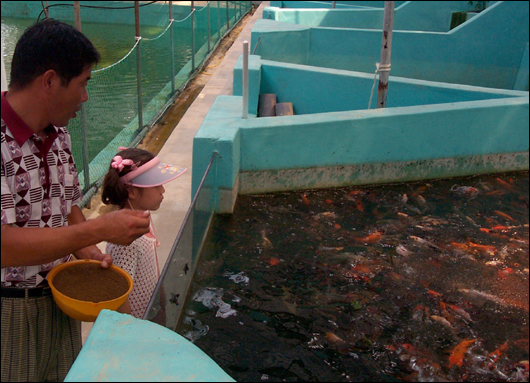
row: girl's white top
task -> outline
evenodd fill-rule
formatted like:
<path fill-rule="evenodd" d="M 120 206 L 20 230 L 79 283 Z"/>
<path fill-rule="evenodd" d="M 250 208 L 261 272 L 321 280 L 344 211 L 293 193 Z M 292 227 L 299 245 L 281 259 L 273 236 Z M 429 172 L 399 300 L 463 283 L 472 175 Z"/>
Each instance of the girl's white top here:
<path fill-rule="evenodd" d="M 108 242 L 106 248 L 106 253 L 112 256 L 114 265 L 122 268 L 129 273 L 135 283 L 129 297 L 130 306 L 132 315 L 137 318 L 142 318 L 146 310 L 159 278 L 158 263 L 156 253 L 156 238 L 150 238 L 146 234 L 137 239 L 128 246 L 117 245 Z"/>

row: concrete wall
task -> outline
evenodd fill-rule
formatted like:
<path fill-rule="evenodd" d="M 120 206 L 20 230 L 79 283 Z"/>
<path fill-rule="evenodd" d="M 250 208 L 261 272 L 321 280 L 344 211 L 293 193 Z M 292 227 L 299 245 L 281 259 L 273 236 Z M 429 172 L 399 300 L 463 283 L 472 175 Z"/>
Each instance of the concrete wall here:
<path fill-rule="evenodd" d="M 379 8 L 368 8 L 364 7 L 355 9 L 337 8 L 333 10 L 328 9 L 288 8 L 273 7 L 271 1 L 271 7 L 264 9 L 263 18 L 283 22 L 292 23 L 314 27 L 353 28 L 382 29 L 384 12 L 384 4 Z M 453 12 L 470 11 L 474 10 L 473 6 L 467 1 L 410 1 L 395 5 L 393 30 L 408 30 L 442 32 L 449 31 Z"/>
<path fill-rule="evenodd" d="M 218 212 L 230 212 L 237 194 L 389 182 L 399 182 L 415 180 L 528 169 L 528 126 L 529 122 L 528 93 L 430 82 L 390 77 L 390 90 L 394 85 L 396 99 L 394 107 L 374 110 L 348 108 L 341 100 L 340 91 L 365 86 L 371 80 L 365 74 L 271 62 L 251 56 L 250 94 L 268 91 L 278 91 L 280 101 L 294 101 L 295 110 L 313 114 L 278 117 L 242 119 L 242 96 L 221 96 L 215 101 L 194 139 L 192 193 L 196 190 L 211 153 L 217 150 L 219 157 L 215 190 L 219 190 Z M 234 85 L 234 94 L 239 92 L 238 71 L 236 66 Z M 303 90 L 295 84 L 312 84 Z M 256 101 L 248 103 L 255 114 Z M 338 105 L 346 110 L 329 112 Z M 321 96 L 328 86 L 328 95 Z"/>
<path fill-rule="evenodd" d="M 367 109 L 374 84 L 374 75 L 365 73 L 299 65 L 263 60 L 258 56 L 250 55 L 249 60 L 249 115 L 257 115 L 258 99 L 259 93 L 275 93 L 279 102 L 292 102 L 296 115 Z M 411 79 L 390 76 L 389 81 L 387 107 L 396 107 L 437 104 L 525 96 L 527 92 L 517 92 L 505 90 Z M 233 95 L 242 96 L 242 58 L 240 57 L 234 68 L 234 80 Z M 377 97 L 377 83 L 376 81 L 371 108 L 375 109 Z"/>
<path fill-rule="evenodd" d="M 521 71 L 528 71 L 527 65 L 521 67 L 529 38 L 529 21 L 528 2 L 497 2 L 481 13 L 447 33 L 415 31 L 393 31 L 391 62 L 391 75 L 419 79 L 506 89 L 528 90 L 528 80 L 524 84 L 516 79 Z M 315 28 L 263 19 L 257 21 L 252 32 L 251 51 L 265 59 L 269 60 L 371 73 L 375 72 L 375 63 L 380 61 L 381 31 L 361 29 Z"/>

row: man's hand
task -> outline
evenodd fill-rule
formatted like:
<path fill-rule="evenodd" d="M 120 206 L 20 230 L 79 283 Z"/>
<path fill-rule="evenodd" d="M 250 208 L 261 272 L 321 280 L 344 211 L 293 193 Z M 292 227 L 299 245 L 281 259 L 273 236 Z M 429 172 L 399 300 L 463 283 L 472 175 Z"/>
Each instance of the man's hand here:
<path fill-rule="evenodd" d="M 97 218 L 97 220 L 103 220 L 105 232 L 102 234 L 106 241 L 120 245 L 128 245 L 141 236 L 149 232 L 150 216 L 149 211 L 134 211 L 126 209 L 122 209 L 104 215 Z"/>

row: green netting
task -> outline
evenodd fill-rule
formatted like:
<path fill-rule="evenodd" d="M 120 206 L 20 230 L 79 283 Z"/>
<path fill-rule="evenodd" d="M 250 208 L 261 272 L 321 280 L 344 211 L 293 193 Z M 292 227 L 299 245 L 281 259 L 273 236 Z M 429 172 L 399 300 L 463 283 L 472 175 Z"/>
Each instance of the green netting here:
<path fill-rule="evenodd" d="M 176 92 L 190 79 L 219 41 L 252 7 L 251 1 L 223 1 L 195 2 L 195 10 L 191 12 L 191 6 L 179 6 L 179 2 L 173 2 L 173 21 L 169 20 L 169 4 L 158 3 L 140 7 L 141 39 L 134 44 L 134 9 L 111 9 L 110 7 L 130 6 L 131 2 L 80 2 L 84 5 L 98 5 L 100 8 L 81 8 L 82 20 L 91 24 L 83 24 L 82 29 L 90 38 L 90 28 L 96 28 L 107 20 L 118 24 L 111 24 L 111 38 L 125 39 L 123 34 L 129 34 L 126 39 L 133 48 L 118 61 L 112 64 L 105 62 L 100 63 L 101 69 L 94 70 L 87 88 L 89 99 L 83 106 L 83 111 L 67 125 L 72 135 L 73 151 L 81 184 L 85 193 L 106 173 L 111 159 L 119 146 L 129 146 L 139 140 L 146 130 L 163 111 Z M 27 17 L 36 20 L 42 10 L 40 2 L 2 2 L 2 17 Z M 50 17 L 73 24 L 73 8 L 50 1 Z M 138 50 L 140 55 L 142 126 L 139 126 L 138 78 Z M 172 75 L 174 79 L 174 89 L 171 83 Z M 97 41 L 92 41 L 99 48 Z M 107 23 L 104 28 L 110 29 Z M 11 56 L 5 60 L 10 62 Z"/>

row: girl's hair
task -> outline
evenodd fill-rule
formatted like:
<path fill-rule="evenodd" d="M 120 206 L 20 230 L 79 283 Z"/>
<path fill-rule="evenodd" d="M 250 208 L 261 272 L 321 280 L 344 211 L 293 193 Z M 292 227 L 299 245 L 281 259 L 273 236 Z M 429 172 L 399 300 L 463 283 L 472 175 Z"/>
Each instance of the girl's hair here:
<path fill-rule="evenodd" d="M 116 205 L 124 209 L 129 194 L 125 184 L 119 181 L 121 177 L 132 171 L 131 166 L 125 165 L 121 171 L 117 168 L 113 168 L 111 164 L 107 173 L 104 179 L 102 189 L 102 202 L 106 204 Z M 119 152 L 115 155 L 122 157 L 122 159 L 131 159 L 138 168 L 155 157 L 153 154 L 145 150 L 136 148 L 129 148 Z"/>

